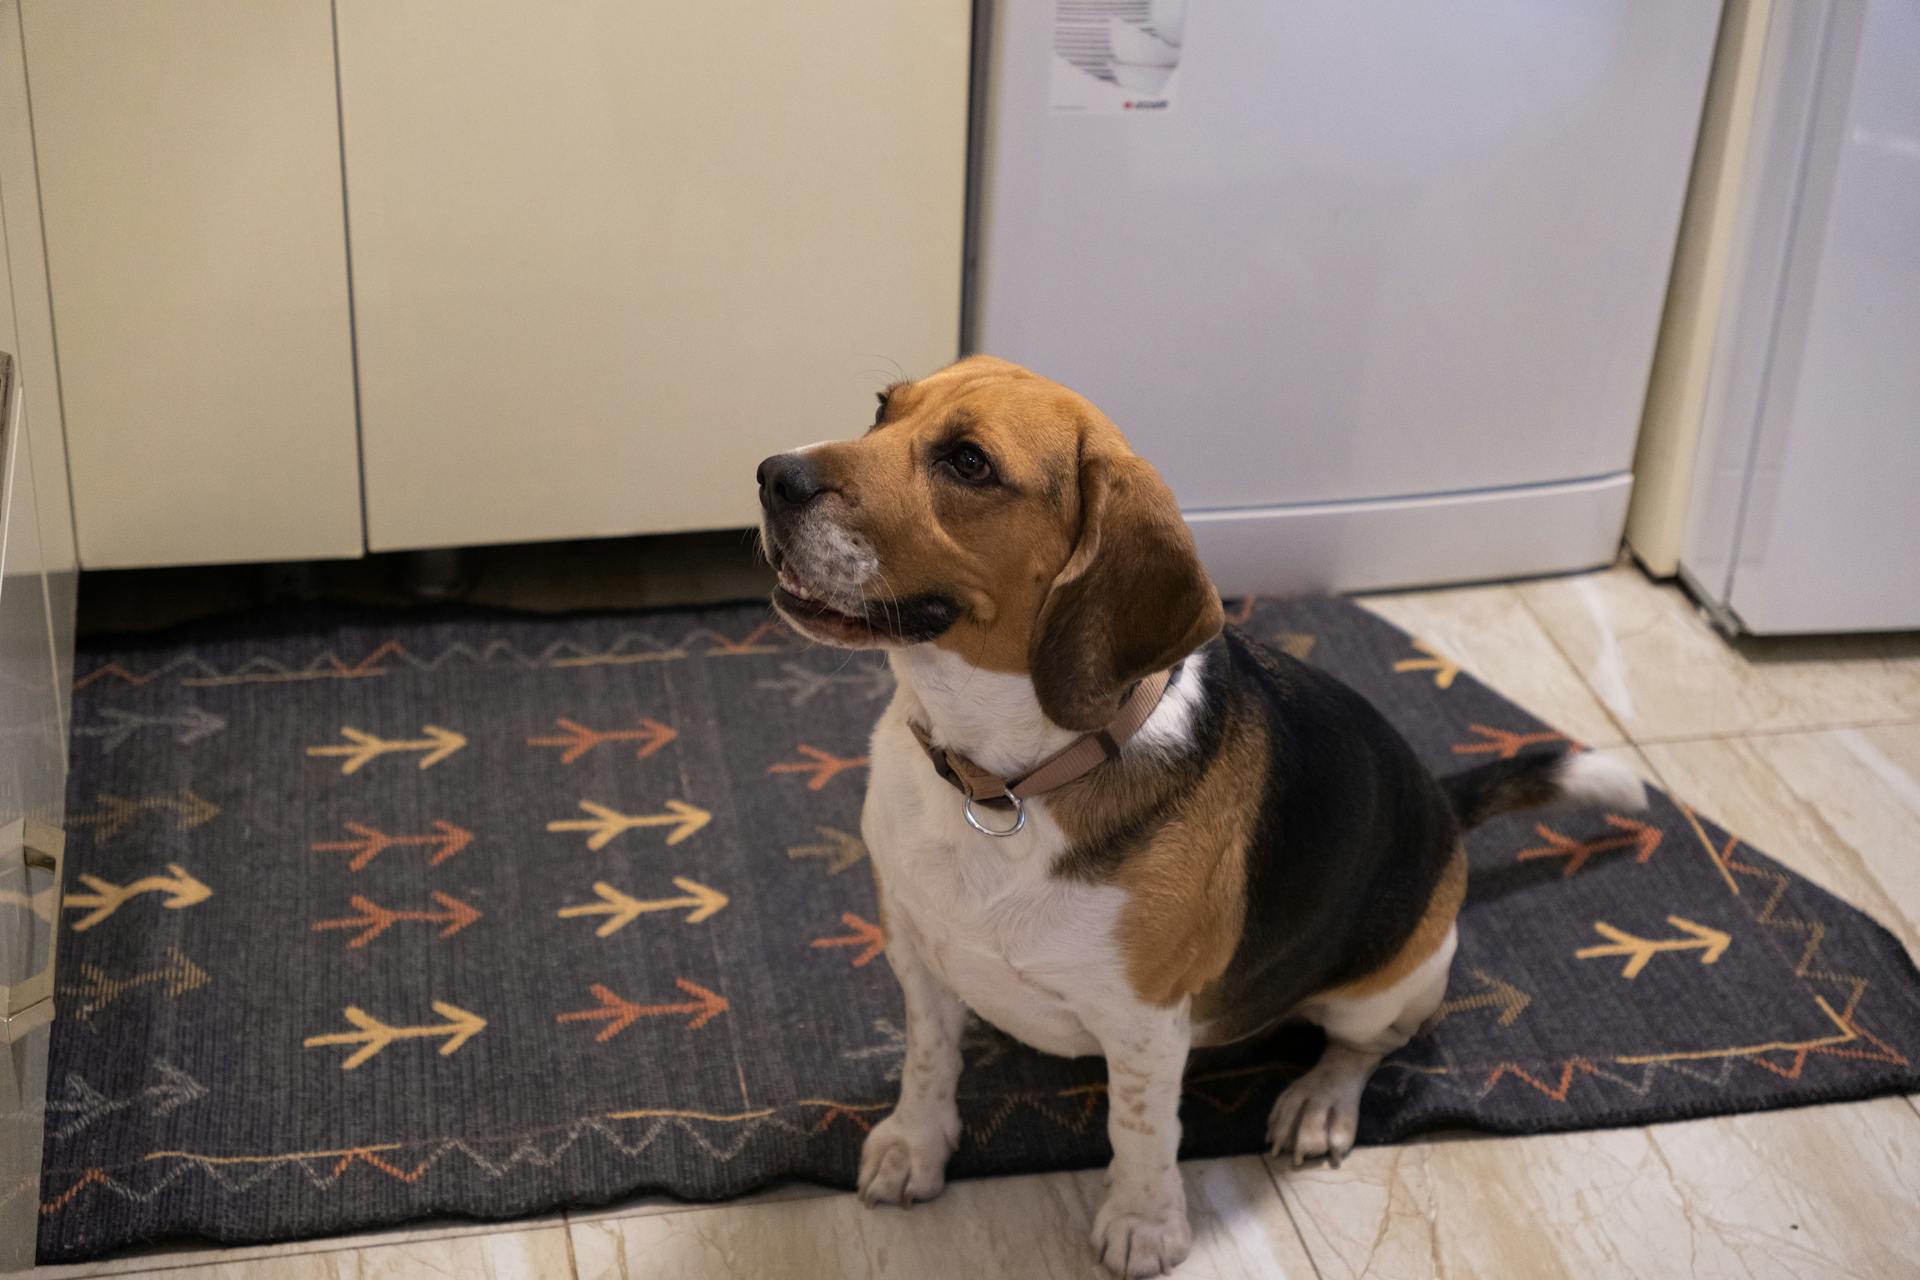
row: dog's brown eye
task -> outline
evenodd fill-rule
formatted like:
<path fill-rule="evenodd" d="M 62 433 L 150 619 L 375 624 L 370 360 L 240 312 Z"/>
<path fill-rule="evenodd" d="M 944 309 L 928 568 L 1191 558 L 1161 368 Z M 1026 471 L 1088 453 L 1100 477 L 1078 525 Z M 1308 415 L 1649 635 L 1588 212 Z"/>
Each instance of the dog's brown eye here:
<path fill-rule="evenodd" d="M 886 390 L 876 393 L 878 404 L 874 419 L 874 425 L 878 426 L 884 418 L 888 408 L 889 396 Z"/>
<path fill-rule="evenodd" d="M 961 444 L 950 451 L 945 460 L 959 478 L 969 483 L 980 484 L 993 478 L 992 464 L 982 450 L 971 444 Z"/>

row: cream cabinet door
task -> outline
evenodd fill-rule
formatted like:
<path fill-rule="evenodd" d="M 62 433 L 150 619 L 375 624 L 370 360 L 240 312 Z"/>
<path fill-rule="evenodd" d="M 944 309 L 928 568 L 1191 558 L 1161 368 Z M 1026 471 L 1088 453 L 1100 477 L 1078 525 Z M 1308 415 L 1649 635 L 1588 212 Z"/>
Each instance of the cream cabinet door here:
<path fill-rule="evenodd" d="M 377 550 L 722 527 L 755 519 L 754 466 L 767 452 L 864 427 L 888 370 L 922 373 L 956 356 L 960 300 L 970 6 L 965 0 L 762 0 L 724 4 L 635 4 L 622 0 L 537 4 L 491 0 L 338 0 L 339 54 L 370 547 Z"/>
<path fill-rule="evenodd" d="M 81 561 L 88 567 L 354 556 L 362 547 L 332 25 L 327 0 L 24 0 L 24 41 Z"/>

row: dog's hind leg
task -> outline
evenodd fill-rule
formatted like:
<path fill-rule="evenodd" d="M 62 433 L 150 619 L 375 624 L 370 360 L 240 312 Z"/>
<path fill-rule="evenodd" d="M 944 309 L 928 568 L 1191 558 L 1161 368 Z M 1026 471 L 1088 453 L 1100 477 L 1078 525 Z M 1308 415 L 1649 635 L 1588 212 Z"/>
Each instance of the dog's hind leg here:
<path fill-rule="evenodd" d="M 1313 998 L 1300 1012 L 1300 1016 L 1324 1028 L 1329 1042 L 1320 1060 L 1282 1093 L 1271 1112 L 1267 1134 L 1275 1156 L 1291 1150 L 1295 1166 L 1323 1154 L 1335 1165 L 1355 1144 L 1362 1093 L 1368 1080 L 1383 1058 L 1406 1044 L 1443 1001 L 1458 932 L 1450 927 L 1439 947 L 1393 984 L 1371 990 L 1332 991 Z"/>

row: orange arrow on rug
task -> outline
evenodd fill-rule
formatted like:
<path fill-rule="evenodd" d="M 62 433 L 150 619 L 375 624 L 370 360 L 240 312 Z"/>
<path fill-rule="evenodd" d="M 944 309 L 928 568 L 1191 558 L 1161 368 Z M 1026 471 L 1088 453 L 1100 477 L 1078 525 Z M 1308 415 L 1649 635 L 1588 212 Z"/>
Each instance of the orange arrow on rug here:
<path fill-rule="evenodd" d="M 799 755 L 807 757 L 808 761 L 787 761 L 774 764 L 768 768 L 768 773 L 786 773 L 811 774 L 806 787 L 812 791 L 822 790 L 835 776 L 848 769 L 868 766 L 870 760 L 865 757 L 843 759 L 806 744 L 801 744 L 796 748 Z"/>
<path fill-rule="evenodd" d="M 1565 735 L 1551 731 L 1524 733 L 1498 729 L 1477 723 L 1469 725 L 1469 730 L 1483 741 L 1454 744 L 1451 749 L 1456 754 L 1496 754 L 1502 760 L 1515 758 L 1525 747 L 1567 740 Z"/>
<path fill-rule="evenodd" d="M 1608 824 L 1627 833 L 1621 836 L 1584 842 L 1576 841 L 1539 823 L 1535 830 L 1548 844 L 1519 851 L 1515 858 L 1520 861 L 1557 857 L 1567 858 L 1562 877 L 1571 878 L 1596 854 L 1621 848 L 1637 848 L 1635 862 L 1645 864 L 1662 842 L 1662 831 L 1650 824 L 1610 814 L 1605 819 Z"/>
<path fill-rule="evenodd" d="M 434 820 L 434 833 L 406 836 L 392 836 L 359 822 L 349 821 L 343 825 L 357 840 L 317 842 L 310 845 L 311 850 L 317 852 L 349 852 L 355 855 L 347 864 L 350 870 L 358 872 L 381 853 L 390 848 L 404 846 L 429 847 L 435 849 L 428 865 L 436 866 L 462 851 L 473 839 L 472 833 L 454 824 L 441 820 Z"/>
<path fill-rule="evenodd" d="M 847 935 L 829 938 L 816 938 L 808 944 L 813 948 L 827 948 L 860 946 L 864 948 L 852 961 L 852 967 L 864 967 L 884 950 L 886 939 L 883 930 L 877 925 L 871 923 L 850 911 L 841 916 L 841 921 L 854 932 Z"/>
<path fill-rule="evenodd" d="M 445 924 L 438 936 L 444 940 L 481 918 L 479 910 L 447 894 L 436 891 L 430 896 L 444 909 L 439 911 L 398 910 L 383 908 L 363 896 L 355 895 L 349 899 L 350 908 L 360 914 L 351 917 L 315 922 L 310 931 L 362 928 L 363 932 L 348 942 L 348 949 L 359 949 L 400 921 L 415 921 Z"/>
<path fill-rule="evenodd" d="M 624 999 L 603 984 L 591 984 L 590 992 L 602 1007 L 556 1014 L 556 1022 L 603 1021 L 607 1023 L 595 1037 L 596 1043 L 608 1041 L 642 1017 L 670 1016 L 685 1013 L 696 1015 L 685 1024 L 687 1030 L 697 1030 L 731 1007 L 723 996 L 682 978 L 675 978 L 676 986 L 694 999 L 685 1002 L 642 1005 Z"/>
<path fill-rule="evenodd" d="M 555 724 L 564 732 L 561 736 L 529 737 L 528 745 L 565 747 L 560 759 L 562 764 L 570 764 L 600 745 L 611 742 L 638 742 L 642 744 L 636 754 L 636 758 L 645 759 L 678 737 L 677 730 L 643 715 L 638 729 L 594 730 L 567 718 L 556 718 Z"/>

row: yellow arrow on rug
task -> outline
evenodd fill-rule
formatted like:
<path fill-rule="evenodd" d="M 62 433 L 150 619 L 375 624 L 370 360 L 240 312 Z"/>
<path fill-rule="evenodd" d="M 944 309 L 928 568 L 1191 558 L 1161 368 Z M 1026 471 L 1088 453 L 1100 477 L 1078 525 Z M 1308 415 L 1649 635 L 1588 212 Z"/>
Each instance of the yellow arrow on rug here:
<path fill-rule="evenodd" d="M 1700 964 L 1714 964 L 1727 950 L 1732 940 L 1730 934 L 1675 916 L 1668 916 L 1667 923 L 1691 936 L 1684 938 L 1657 940 L 1642 939 L 1602 921 L 1594 924 L 1595 931 L 1612 940 L 1612 945 L 1588 947 L 1575 951 L 1576 958 L 1587 959 L 1614 956 L 1629 956 L 1621 975 L 1626 981 L 1636 978 L 1654 956 L 1662 952 L 1700 951 Z"/>
<path fill-rule="evenodd" d="M 728 895 L 686 878 L 674 877 L 672 882 L 686 896 L 653 900 L 636 899 L 603 882 L 595 882 L 591 888 L 603 901 L 597 904 L 585 904 L 560 909 L 557 914 L 561 918 L 574 918 L 605 914 L 609 918 L 596 929 L 596 937 L 608 937 L 643 914 L 686 907 L 693 908 L 682 922 L 686 924 L 700 923 L 728 905 Z"/>
<path fill-rule="evenodd" d="M 82 873 L 77 878 L 92 892 L 84 893 L 68 892 L 63 899 L 68 909 L 89 909 L 87 915 L 71 924 L 75 932 L 85 931 L 109 917 L 127 900 L 142 893 L 159 892 L 169 894 L 161 905 L 170 909 L 179 909 L 199 904 L 212 896 L 212 890 L 178 865 L 168 864 L 167 869 L 172 876 L 149 876 L 118 886 L 90 874 Z"/>
<path fill-rule="evenodd" d="M 1438 653 L 1423 641 L 1415 639 L 1412 643 L 1412 648 L 1428 656 L 1418 659 L 1405 659 L 1394 663 L 1392 668 L 1395 673 L 1404 673 L 1416 671 L 1432 671 L 1435 687 L 1447 690 L 1460 672 L 1460 666 Z"/>
<path fill-rule="evenodd" d="M 587 841 L 589 850 L 601 850 L 620 833 L 631 829 L 663 826 L 675 828 L 667 835 L 666 844 L 673 845 L 680 843 L 708 824 L 712 816 L 708 811 L 677 800 L 666 800 L 665 805 L 668 812 L 658 814 L 628 815 L 591 801 L 580 801 L 579 807 L 594 817 L 590 819 L 557 820 L 546 824 L 550 832 L 584 831 L 593 833 Z"/>
<path fill-rule="evenodd" d="M 442 1056 L 451 1055 L 489 1024 L 486 1019 L 445 1002 L 435 1001 L 430 1004 L 434 1012 L 447 1020 L 442 1024 L 394 1028 L 355 1006 L 348 1006 L 343 1010 L 345 1019 L 360 1030 L 311 1036 L 302 1041 L 305 1047 L 352 1044 L 362 1046 L 341 1063 L 342 1070 L 354 1070 L 398 1039 L 447 1037 L 437 1052 Z"/>
<path fill-rule="evenodd" d="M 417 766 L 423 770 L 445 759 L 465 746 L 468 740 L 461 734 L 432 725 L 424 725 L 421 739 L 388 741 L 351 727 L 342 727 L 341 733 L 352 745 L 310 746 L 305 751 L 311 757 L 343 757 L 341 774 L 350 775 L 378 756 L 393 752 L 424 752 Z"/>

